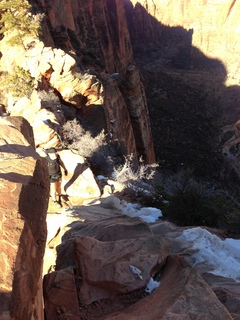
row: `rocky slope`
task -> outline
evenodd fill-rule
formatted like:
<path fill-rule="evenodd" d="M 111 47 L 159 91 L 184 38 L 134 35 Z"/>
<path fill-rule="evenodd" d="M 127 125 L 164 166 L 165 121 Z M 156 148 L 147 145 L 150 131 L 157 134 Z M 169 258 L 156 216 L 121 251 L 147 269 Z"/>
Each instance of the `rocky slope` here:
<path fill-rule="evenodd" d="M 40 44 L 38 39 L 26 39 L 26 51 L 18 47 L 9 49 L 7 45 L 8 36 L 6 33 L 1 41 L 1 67 L 3 71 L 13 72 L 17 64 L 30 72 L 36 81 L 37 91 L 27 100 L 17 101 L 3 91 L 1 101 L 12 115 L 24 115 L 33 125 L 34 133 L 37 138 L 39 130 L 47 132 L 36 146 L 45 147 L 58 144 L 64 117 L 60 117 L 61 105 L 65 106 L 92 127 L 94 134 L 104 129 L 108 136 L 109 142 L 118 142 L 125 153 L 143 157 L 147 163 L 160 162 L 168 165 L 164 169 L 177 170 L 184 164 L 184 168 L 191 167 L 200 176 L 205 175 L 217 180 L 221 178 L 219 174 L 223 166 L 225 175 L 228 171 L 229 159 L 222 156 L 222 147 L 232 133 L 233 141 L 236 135 L 232 129 L 226 134 L 221 130 L 223 126 L 234 124 L 239 118 L 238 61 L 239 42 L 238 31 L 238 21 L 239 3 L 235 1 L 223 1 L 219 4 L 214 2 L 190 1 L 179 3 L 173 0 L 165 2 L 132 1 L 126 0 L 124 2 L 114 1 L 68 1 L 64 3 L 44 1 L 32 1 L 34 14 L 44 14 L 42 25 L 43 32 Z M 57 95 L 54 101 L 48 94 L 51 87 Z M 42 97 L 42 91 L 47 92 L 46 98 Z M 228 180 L 233 178 L 231 174 Z"/>
<path fill-rule="evenodd" d="M 239 313 L 239 283 L 227 278 L 213 276 L 203 261 L 199 269 L 193 268 L 186 262 L 195 259 L 191 256 L 195 251 L 178 238 L 184 229 L 162 220 L 152 223 L 145 223 L 139 217 L 130 218 L 117 209 L 115 204 L 116 196 L 112 194 L 93 202 L 86 201 L 80 206 L 75 206 L 70 210 L 61 212 L 61 228 L 57 235 L 49 238 L 46 251 L 56 252 L 57 259 L 45 259 L 46 269 L 52 265 L 53 270 L 44 277 L 44 292 L 46 319 L 61 319 L 65 317 L 72 319 L 140 319 L 148 320 L 163 319 L 217 319 L 239 319 Z M 59 215 L 49 215 L 47 220 L 49 230 L 57 230 L 59 226 Z M 152 293 L 146 291 L 147 284 L 152 276 L 159 285 Z M 139 273 L 132 271 L 131 266 L 137 268 Z M 215 230 L 219 236 L 224 235 Z M 66 289 L 69 294 L 65 295 Z"/>

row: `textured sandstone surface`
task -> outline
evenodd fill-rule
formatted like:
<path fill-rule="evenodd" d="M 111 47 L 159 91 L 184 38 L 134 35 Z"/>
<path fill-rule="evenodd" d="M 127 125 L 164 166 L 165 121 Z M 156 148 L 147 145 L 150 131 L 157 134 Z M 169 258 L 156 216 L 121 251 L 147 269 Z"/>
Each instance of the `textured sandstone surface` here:
<path fill-rule="evenodd" d="M 1 231 L 0 248 L 0 288 L 1 294 L 0 315 L 0 319 L 43 319 L 43 310 L 41 286 L 43 258 L 44 254 L 47 233 L 46 222 L 46 215 L 48 202 L 49 186 L 46 163 L 41 159 L 32 146 L 19 130 L 23 129 L 22 131 L 26 134 L 26 138 L 31 137 L 32 129 L 25 119 L 13 118 L 8 120 L 4 119 L 0 119 L 0 206 L 0 227 Z M 16 127 L 12 126 L 15 122 Z"/>
<path fill-rule="evenodd" d="M 109 298 L 114 294 L 127 293 L 141 288 L 146 285 L 155 270 L 163 265 L 166 259 L 167 251 L 167 243 L 164 239 L 158 240 L 152 237 L 150 233 L 148 237 L 135 239 L 127 239 L 103 242 L 97 240 L 90 237 L 81 237 L 75 241 L 76 270 L 77 274 L 82 277 L 82 284 L 80 288 L 80 294 L 82 303 L 89 305 L 91 303 L 100 299 Z M 140 274 L 132 276 L 131 267 L 136 267 L 140 270 Z"/>
<path fill-rule="evenodd" d="M 151 295 L 131 306 L 126 310 L 119 314 L 107 317 L 108 320 L 122 320 L 127 319 L 131 320 L 135 319 L 158 320 L 174 319 L 178 320 L 183 319 L 189 320 L 193 318 L 199 320 L 217 319 L 221 320 L 231 320 L 232 318 L 228 311 L 222 306 L 209 286 L 204 281 L 198 273 L 193 269 L 182 259 L 177 255 L 175 256 L 169 256 L 161 276 L 161 284 Z"/>
<path fill-rule="evenodd" d="M 108 198 L 102 198 L 97 201 L 84 202 L 81 206 L 75 206 L 70 210 L 65 210 L 59 215 L 48 215 L 48 224 L 52 231 L 47 247 L 56 253 L 56 260 L 46 261 L 45 270 L 49 270 L 44 277 L 44 292 L 46 319 L 59 319 L 68 316 L 72 319 L 109 319 L 193 319 L 238 319 L 240 310 L 237 306 L 239 291 L 239 284 L 227 278 L 217 277 L 209 273 L 206 265 L 199 270 L 191 267 L 187 260 L 191 260 L 192 250 L 191 246 L 176 239 L 184 229 L 165 221 L 160 220 L 150 225 L 137 218 L 131 218 L 124 215 L 110 205 Z M 153 274 L 159 282 L 159 287 L 150 294 L 145 293 L 146 284 Z M 137 267 L 141 273 L 131 273 L 130 265 Z M 69 297 L 65 297 L 66 289 L 69 293 Z"/>
<path fill-rule="evenodd" d="M 85 199 L 98 198 L 101 194 L 98 184 L 87 162 L 83 157 L 71 150 L 63 150 L 58 152 L 58 153 L 66 168 L 68 172 L 67 176 L 64 175 L 64 172 L 62 172 L 62 187 L 63 191 L 71 198 L 79 198 Z"/>

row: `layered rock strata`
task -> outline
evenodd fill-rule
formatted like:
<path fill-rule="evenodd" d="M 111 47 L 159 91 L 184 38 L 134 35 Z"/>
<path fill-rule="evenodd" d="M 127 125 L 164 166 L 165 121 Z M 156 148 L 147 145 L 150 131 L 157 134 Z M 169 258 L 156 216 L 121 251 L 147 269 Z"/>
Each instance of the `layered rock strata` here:
<path fill-rule="evenodd" d="M 43 319 L 42 286 L 42 270 L 47 231 L 46 224 L 46 217 L 49 195 L 49 182 L 46 162 L 42 160 L 36 152 L 33 143 L 32 129 L 25 119 L 17 118 L 13 118 L 9 117 L 8 119 L 0 119 L 0 207 L 0 227 L 1 231 L 0 248 L 0 289 L 1 293 L 0 314 L 0 319 Z"/>

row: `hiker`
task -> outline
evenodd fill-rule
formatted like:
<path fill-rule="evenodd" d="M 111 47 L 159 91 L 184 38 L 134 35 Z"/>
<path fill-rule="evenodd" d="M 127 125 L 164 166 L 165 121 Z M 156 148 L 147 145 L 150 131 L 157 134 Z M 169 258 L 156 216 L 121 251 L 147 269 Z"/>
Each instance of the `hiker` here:
<path fill-rule="evenodd" d="M 62 176 L 61 167 L 63 168 L 65 176 L 69 173 L 68 172 L 58 153 L 57 153 L 55 148 L 51 148 L 46 150 L 45 151 L 47 155 L 48 166 L 50 183 L 50 194 L 53 201 L 53 202 L 57 208 L 61 208 L 62 207 L 61 202 L 62 190 L 61 186 L 62 180 Z M 57 200 L 57 196 L 59 197 L 58 202 Z"/>

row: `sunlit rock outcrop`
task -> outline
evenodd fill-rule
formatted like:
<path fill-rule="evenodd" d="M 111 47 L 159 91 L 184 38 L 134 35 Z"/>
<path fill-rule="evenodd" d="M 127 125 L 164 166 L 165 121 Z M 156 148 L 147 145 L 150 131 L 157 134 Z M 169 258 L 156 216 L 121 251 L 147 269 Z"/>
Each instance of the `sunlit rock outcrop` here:
<path fill-rule="evenodd" d="M 74 198 L 80 198 L 85 199 L 98 198 L 100 195 L 100 189 L 94 176 L 87 162 L 83 157 L 76 153 L 70 150 L 63 150 L 58 152 L 68 172 L 67 176 L 63 175 L 62 180 L 62 187 L 65 192 L 74 200 Z"/>
<path fill-rule="evenodd" d="M 42 27 L 48 31 L 43 33 L 42 42 L 37 39 L 26 39 L 24 43 L 25 48 L 13 48 L 11 54 L 8 54 L 7 37 L 2 39 L 2 70 L 13 73 L 15 64 L 29 71 L 31 75 L 35 80 L 35 86 L 38 91 L 53 89 L 60 101 L 59 102 L 76 108 L 75 112 L 97 132 L 103 130 L 107 133 L 109 141 L 117 142 L 123 149 L 126 154 L 133 154 L 137 160 L 141 155 L 147 163 L 153 163 L 155 160 L 145 92 L 134 60 L 123 3 L 119 2 L 84 1 L 80 3 L 76 1 L 63 3 L 61 7 L 57 1 L 48 6 L 43 0 L 40 7 L 38 1 L 35 5 L 40 12 L 44 12 L 46 18 Z M 36 141 L 36 145 L 41 147 L 59 144 L 58 131 L 51 123 L 45 123 L 49 120 L 54 121 L 41 110 L 45 108 L 52 112 L 51 102 L 47 107 L 36 101 L 26 101 L 26 107 L 22 108 L 14 97 L 6 102 L 7 94 L 3 101 L 7 106 L 7 110 L 15 115 L 23 114 L 27 118 L 34 116 L 33 130 L 38 131 L 40 126 L 46 132 L 44 141 Z M 61 122 L 57 119 L 58 125 L 61 126 Z M 15 53 L 19 57 L 16 62 Z"/>
<path fill-rule="evenodd" d="M 47 149 L 56 146 L 60 144 L 61 131 L 61 127 L 64 123 L 65 119 L 62 112 L 60 108 L 60 103 L 56 103 L 56 101 L 53 103 L 49 102 L 46 106 L 41 100 L 37 92 L 35 90 L 29 98 L 25 97 L 20 99 L 13 105 L 9 106 L 9 111 L 12 116 L 23 117 L 30 123 L 33 130 L 33 135 L 34 141 L 36 148 L 42 148 Z"/>

